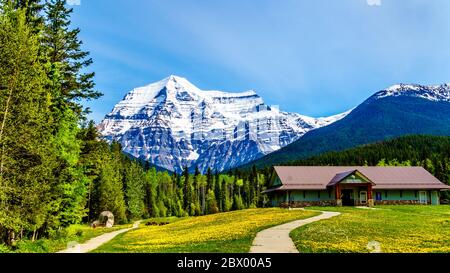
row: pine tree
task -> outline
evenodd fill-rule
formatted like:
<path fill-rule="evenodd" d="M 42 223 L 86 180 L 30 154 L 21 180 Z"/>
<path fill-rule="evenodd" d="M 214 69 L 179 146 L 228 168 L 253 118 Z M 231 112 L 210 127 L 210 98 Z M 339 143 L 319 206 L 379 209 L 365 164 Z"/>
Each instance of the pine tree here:
<path fill-rule="evenodd" d="M 221 199 L 220 197 L 222 204 L 222 211 L 227 212 L 231 209 L 233 201 L 233 199 L 232 201 L 233 196 L 232 192 L 230 192 L 231 189 L 229 180 L 230 181 L 235 178 L 228 176 L 222 176 L 221 193 Z"/>
<path fill-rule="evenodd" d="M 13 5 L 16 10 L 21 9 L 25 11 L 25 20 L 27 24 L 27 25 L 31 27 L 31 31 L 35 33 L 35 34 L 42 30 L 43 25 L 44 23 L 44 19 L 41 13 L 43 11 L 44 7 L 41 0 L 12 0 Z M 10 1 L 5 1 L 8 2 Z"/>
<path fill-rule="evenodd" d="M 193 189 L 194 194 L 193 199 L 191 203 L 193 203 L 195 207 L 194 212 L 195 210 L 195 215 L 201 215 L 202 208 L 201 201 L 202 196 L 201 195 L 201 183 L 200 178 L 201 180 L 201 174 L 197 165 L 195 168 L 194 174 Z"/>
<path fill-rule="evenodd" d="M 77 137 L 80 130 L 78 126 L 78 118 L 68 109 L 62 118 L 56 135 L 54 136 L 53 141 L 55 146 L 56 166 L 54 173 L 54 186 L 49 193 L 52 199 L 51 214 L 49 218 L 50 223 L 47 223 L 48 228 L 57 229 L 61 226 L 68 226 L 72 224 L 80 223 L 87 214 L 86 204 L 88 196 L 88 191 L 89 179 L 83 171 L 81 166 L 80 159 L 82 140 Z"/>
<path fill-rule="evenodd" d="M 78 38 L 80 31 L 78 28 L 74 29 L 70 29 L 70 15 L 74 10 L 65 6 L 65 0 L 51 0 L 47 2 L 45 9 L 46 15 L 46 23 L 44 33 L 44 45 L 50 66 L 48 70 L 49 77 L 52 81 L 53 86 L 57 86 L 57 88 L 53 88 L 54 93 L 54 107 L 62 112 L 67 107 L 71 108 L 75 113 L 81 117 L 83 113 L 83 106 L 76 101 L 82 99 L 95 99 L 100 97 L 101 93 L 93 89 L 95 85 L 93 79 L 96 73 L 85 73 L 86 68 L 92 64 L 92 59 L 88 57 L 90 53 L 81 50 L 82 43 Z"/>
<path fill-rule="evenodd" d="M 132 219 L 140 219 L 144 213 L 145 204 L 144 203 L 144 198 L 145 198 L 143 170 L 139 164 L 133 161 L 125 170 L 125 178 L 127 185 L 127 192 L 126 190 L 128 212 L 129 211 Z"/>
<path fill-rule="evenodd" d="M 159 213 L 159 209 L 158 209 L 156 201 L 157 195 L 157 182 L 156 173 L 157 173 L 155 168 L 152 168 L 146 172 L 144 178 L 145 182 L 146 194 L 145 201 L 146 199 L 146 206 L 148 211 L 148 215 L 152 217 L 158 217 Z"/>
<path fill-rule="evenodd" d="M 186 165 L 183 171 L 184 185 L 183 190 L 184 204 L 183 208 L 184 206 L 185 211 L 190 212 L 190 204 L 191 198 L 190 194 L 191 192 L 190 188 L 191 186 L 189 180 L 190 182 L 190 177 L 189 172 L 187 167 Z"/>
<path fill-rule="evenodd" d="M 98 133 L 91 121 L 86 129 L 85 127 L 80 134 L 83 141 L 83 146 L 81 150 L 81 157 L 80 162 L 82 169 L 88 180 L 87 193 L 87 207 L 89 211 L 88 222 L 98 219 L 100 213 L 106 210 L 111 211 L 114 215 L 116 222 L 126 222 L 126 205 L 124 195 L 125 192 L 123 182 L 123 166 L 124 162 L 120 151 L 120 145 L 110 146 L 104 141 L 96 140 Z"/>
<path fill-rule="evenodd" d="M 146 171 L 150 170 L 151 166 L 150 161 L 146 160 L 145 162 L 144 169 Z"/>
<path fill-rule="evenodd" d="M 100 174 L 98 191 L 99 189 L 99 212 L 104 211 L 111 211 L 114 215 L 115 221 L 120 222 L 127 222 L 126 213 L 126 207 L 124 197 L 123 182 L 122 178 L 121 171 L 120 159 L 116 158 L 116 154 L 113 153 L 109 158 L 106 158 L 106 162 L 104 163 Z"/>
<path fill-rule="evenodd" d="M 258 196 L 259 190 L 258 175 L 257 170 L 255 165 L 253 165 L 250 177 L 250 206 L 256 206 L 257 203 L 258 205 Z"/>
<path fill-rule="evenodd" d="M 214 183 L 214 179 L 211 168 L 208 168 L 207 171 L 206 175 L 207 179 L 207 190 L 212 189 L 213 191 L 215 186 Z"/>
<path fill-rule="evenodd" d="M 93 219 L 97 219 L 99 211 L 98 204 L 99 206 L 99 191 L 98 193 L 99 177 L 103 164 L 108 152 L 107 143 L 97 140 L 99 134 L 93 121 L 90 121 L 87 125 L 83 125 L 80 131 L 79 136 L 82 142 L 80 158 L 80 168 L 87 179 L 87 202 L 86 206 L 88 213 L 87 221 L 89 222 Z"/>
<path fill-rule="evenodd" d="M 7 243 L 12 243 L 14 239 L 14 234 L 20 230 L 33 231 L 33 240 L 37 237 L 38 230 L 44 225 L 50 202 L 47 192 L 53 186 L 52 172 L 55 160 L 52 143 L 47 122 L 50 116 L 48 95 L 43 87 L 48 80 L 38 60 L 39 45 L 37 36 L 27 24 L 24 10 L 15 10 L 9 5 L 3 5 L 0 21 L 0 135 L 0 232 L 7 237 Z"/>
<path fill-rule="evenodd" d="M 258 201 L 256 204 L 257 207 L 264 207 L 267 198 L 267 194 L 263 194 L 262 192 L 266 189 L 265 187 L 265 183 L 266 179 L 264 174 L 262 173 L 258 173 L 257 176 L 257 189 Z"/>
<path fill-rule="evenodd" d="M 48 227 L 57 228 L 60 224 L 64 226 L 79 222 L 87 211 L 83 208 L 88 201 L 88 208 L 99 203 L 91 203 L 93 195 L 93 180 L 88 178 L 89 174 L 83 172 L 83 164 L 79 162 L 80 142 L 77 138 L 79 133 L 78 126 L 84 108 L 76 100 L 98 98 L 101 94 L 93 90 L 93 73 L 84 74 L 82 71 L 91 64 L 92 60 L 87 58 L 89 53 L 81 51 L 82 42 L 78 40 L 79 29 L 70 30 L 70 16 L 72 9 L 66 8 L 64 0 L 52 0 L 43 5 L 37 0 L 18 0 L 17 5 L 26 9 L 27 19 L 35 30 L 43 33 L 41 40 L 40 55 L 45 56 L 40 58 L 40 62 L 45 68 L 49 80 L 46 86 L 51 104 L 51 117 L 48 121 L 56 148 L 55 152 L 57 159 L 54 171 L 54 185 L 48 194 L 52 199 L 51 214 L 48 220 Z M 41 14 L 44 7 L 45 7 L 45 22 Z"/>
<path fill-rule="evenodd" d="M 222 194 L 221 187 L 222 186 L 221 183 L 220 174 L 215 169 L 214 176 L 215 185 L 214 190 L 215 194 L 217 203 L 218 205 L 219 211 L 222 211 L 222 207 L 221 192 Z"/>
<path fill-rule="evenodd" d="M 199 199 L 201 211 L 201 215 L 204 215 L 206 212 L 206 203 L 207 187 L 207 177 L 203 175 L 199 175 L 198 178 L 198 184 L 200 189 L 199 191 L 200 195 L 198 199 Z"/>
<path fill-rule="evenodd" d="M 242 202 L 242 197 L 239 195 L 235 194 L 233 197 L 234 202 L 233 200 L 232 210 L 242 210 L 244 207 L 243 200 Z"/>
<path fill-rule="evenodd" d="M 214 191 L 210 189 L 211 190 L 208 190 L 206 201 L 206 205 L 207 211 L 206 209 L 206 214 L 214 214 L 219 212 L 218 203 L 217 205 L 216 197 Z"/>

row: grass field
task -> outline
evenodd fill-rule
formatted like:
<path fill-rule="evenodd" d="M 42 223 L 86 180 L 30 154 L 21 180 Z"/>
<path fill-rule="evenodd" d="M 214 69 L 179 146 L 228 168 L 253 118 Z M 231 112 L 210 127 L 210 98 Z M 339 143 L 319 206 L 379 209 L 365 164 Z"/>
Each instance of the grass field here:
<path fill-rule="evenodd" d="M 66 249 L 69 242 L 75 242 L 82 243 L 90 239 L 103 234 L 125 228 L 128 228 L 132 226 L 132 224 L 127 224 L 125 225 L 117 225 L 112 228 L 108 228 L 100 227 L 94 229 L 87 225 L 73 225 L 65 229 L 63 233 L 57 238 L 47 239 L 41 239 L 34 242 L 30 240 L 24 240 L 17 242 L 17 250 L 12 251 L 5 247 L 0 245 L 0 253 L 4 252 L 27 253 L 51 253 Z"/>
<path fill-rule="evenodd" d="M 155 218 L 144 220 L 138 229 L 122 234 L 93 252 L 146 252 L 204 253 L 215 252 L 244 253 L 249 251 L 252 242 L 257 232 L 266 228 L 287 222 L 311 217 L 320 214 L 313 209 L 342 212 L 340 216 L 303 226 L 293 231 L 291 237 L 299 251 L 304 253 L 355 252 L 370 252 L 378 247 L 381 252 L 409 253 L 430 252 L 450 252 L 450 205 L 439 206 L 380 206 L 374 210 L 349 207 L 317 207 L 307 211 L 278 209 L 280 208 L 242 210 L 199 217 L 181 218 Z M 75 225 L 70 227 L 58 238 L 40 240 L 33 242 L 26 240 L 18 242 L 15 252 L 32 253 L 42 253 L 55 252 L 66 248 L 68 242 L 74 241 L 82 243 L 101 234 L 132 226 L 130 224 L 116 226 L 110 229 L 102 228 L 93 229 L 85 225 Z M 9 250 L 0 246 L 0 253 Z"/>
<path fill-rule="evenodd" d="M 199 253 L 222 252 L 233 253 L 237 253 L 248 252 L 251 246 L 253 240 L 257 232 L 266 228 L 287 222 L 311 217 L 320 214 L 316 212 L 297 210 L 290 210 L 275 208 L 268 209 L 253 209 L 196 217 L 182 219 L 163 226 L 147 226 L 143 225 L 138 229 L 122 234 L 94 251 L 95 252 L 154 252 Z"/>
<path fill-rule="evenodd" d="M 334 218 L 310 224 L 295 230 L 291 233 L 291 237 L 300 252 L 314 253 L 329 252 L 369 252 L 379 246 L 381 252 L 408 253 L 435 252 L 450 252 L 450 206 L 445 204 L 440 206 L 381 206 L 375 210 L 361 209 L 348 207 L 316 208 L 321 210 L 340 211 L 342 215 Z"/>

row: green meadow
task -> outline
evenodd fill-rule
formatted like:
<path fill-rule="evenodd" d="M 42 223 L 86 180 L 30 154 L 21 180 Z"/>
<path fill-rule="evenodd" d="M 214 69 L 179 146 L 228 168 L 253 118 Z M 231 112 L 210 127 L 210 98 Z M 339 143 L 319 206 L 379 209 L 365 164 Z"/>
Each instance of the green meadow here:
<path fill-rule="evenodd" d="M 320 214 L 312 211 L 294 210 L 289 210 L 277 208 L 267 208 L 265 209 L 251 209 L 221 213 L 204 216 L 185 218 L 162 226 L 158 225 L 147 226 L 142 223 L 140 228 L 120 235 L 111 241 L 98 248 L 93 252 L 104 252 L 108 253 L 115 252 L 145 252 L 161 252 L 165 253 L 169 252 L 182 253 L 245 253 L 249 251 L 255 236 L 257 232 L 270 227 L 292 221 L 311 217 Z"/>
<path fill-rule="evenodd" d="M 413 253 L 421 253 L 450 252 L 450 205 L 441 205 L 439 206 L 380 206 L 375 209 L 364 209 L 349 207 L 343 207 L 311 208 L 311 209 L 335 211 L 341 212 L 340 216 L 307 225 L 296 229 L 290 235 L 299 251 L 309 253 L 319 253 L 340 252 L 344 253 L 363 252 Z"/>

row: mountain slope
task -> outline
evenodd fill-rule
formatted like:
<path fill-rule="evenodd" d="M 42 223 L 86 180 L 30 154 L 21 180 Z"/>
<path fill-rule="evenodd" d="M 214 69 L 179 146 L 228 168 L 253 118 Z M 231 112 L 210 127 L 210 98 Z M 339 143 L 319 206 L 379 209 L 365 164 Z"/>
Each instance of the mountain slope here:
<path fill-rule="evenodd" d="M 435 86 L 409 85 L 401 84 L 390 87 L 375 94 L 360 105 L 344 118 L 328 126 L 309 132 L 297 141 L 279 150 L 256 161 L 248 164 L 248 166 L 254 164 L 261 167 L 278 164 L 311 156 L 330 151 L 337 151 L 394 137 L 411 134 L 450 135 L 450 84 Z"/>
<path fill-rule="evenodd" d="M 284 112 L 269 106 L 253 91 L 230 93 L 219 91 L 205 91 L 201 90 L 182 77 L 171 76 L 163 80 L 131 91 L 114 108 L 105 118 L 98 127 L 103 137 L 110 141 L 115 140 L 121 143 L 125 152 L 135 157 L 148 160 L 153 164 L 179 173 L 185 165 L 192 170 L 197 166 L 204 173 L 208 167 L 220 171 L 241 165 L 275 151 L 293 142 L 309 131 L 329 124 L 346 116 L 346 113 L 326 118 L 312 118 L 293 113 Z"/>
<path fill-rule="evenodd" d="M 450 183 L 450 177 L 447 173 L 450 167 L 450 137 L 446 136 L 414 135 L 409 135 L 377 142 L 348 149 L 342 151 L 328 152 L 315 156 L 290 162 L 290 165 L 299 166 L 362 166 L 366 165 L 371 166 L 375 166 L 383 160 L 387 163 L 392 163 L 396 162 L 400 163 L 407 162 L 414 166 L 419 165 L 429 168 L 428 164 L 442 164 L 442 167 L 437 166 L 436 171 L 440 171 L 440 179 L 441 181 Z M 428 158 L 432 162 L 425 162 Z"/>

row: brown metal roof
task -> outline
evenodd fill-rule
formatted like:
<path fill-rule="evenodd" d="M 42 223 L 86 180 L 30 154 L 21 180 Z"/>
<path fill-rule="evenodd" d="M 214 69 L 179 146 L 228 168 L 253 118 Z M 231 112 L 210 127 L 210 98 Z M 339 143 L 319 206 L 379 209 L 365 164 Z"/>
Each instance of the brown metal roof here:
<path fill-rule="evenodd" d="M 355 169 L 353 170 L 347 171 L 340 173 L 336 174 L 331 180 L 327 186 L 334 185 L 340 182 L 345 178 L 353 174 L 358 170 Z"/>
<path fill-rule="evenodd" d="M 374 183 L 373 189 L 450 189 L 450 186 L 444 184 L 432 175 L 422 167 L 363 167 L 319 166 L 321 167 L 301 166 L 290 167 L 284 166 L 276 166 L 275 170 L 283 185 L 277 190 L 290 190 L 297 189 L 302 190 L 327 189 L 331 182 L 339 178 L 342 179 L 351 172 L 358 171 Z"/>

